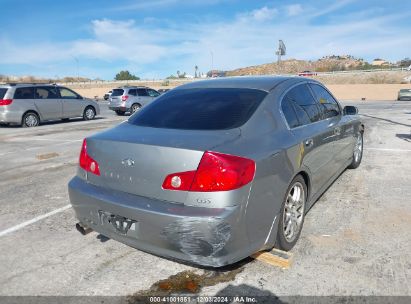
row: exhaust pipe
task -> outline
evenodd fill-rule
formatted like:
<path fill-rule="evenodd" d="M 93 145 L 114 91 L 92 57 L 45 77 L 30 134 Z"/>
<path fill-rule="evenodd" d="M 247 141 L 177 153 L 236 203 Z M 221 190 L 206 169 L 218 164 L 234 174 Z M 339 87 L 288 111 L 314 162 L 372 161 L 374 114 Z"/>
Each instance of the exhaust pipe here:
<path fill-rule="evenodd" d="M 83 235 L 85 235 L 93 231 L 94 230 L 90 228 L 82 225 L 81 223 L 76 223 L 76 225 L 75 226 L 78 231 Z"/>

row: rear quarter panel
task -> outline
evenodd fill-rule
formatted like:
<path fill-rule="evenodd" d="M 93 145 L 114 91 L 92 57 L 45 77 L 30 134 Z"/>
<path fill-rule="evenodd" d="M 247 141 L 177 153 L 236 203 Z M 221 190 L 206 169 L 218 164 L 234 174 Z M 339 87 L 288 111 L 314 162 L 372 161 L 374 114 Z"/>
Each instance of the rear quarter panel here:
<path fill-rule="evenodd" d="M 271 237 L 276 235 L 277 226 L 275 220 L 280 210 L 285 193 L 289 184 L 300 168 L 301 156 L 300 147 L 284 124 L 276 108 L 278 94 L 269 94 L 247 123 L 241 127 L 242 136 L 234 142 L 218 148 L 219 152 L 238 155 L 253 159 L 256 163 L 256 171 L 245 209 L 244 218 L 246 225 L 246 229 L 251 248 L 255 251 L 273 246 L 275 240 Z"/>

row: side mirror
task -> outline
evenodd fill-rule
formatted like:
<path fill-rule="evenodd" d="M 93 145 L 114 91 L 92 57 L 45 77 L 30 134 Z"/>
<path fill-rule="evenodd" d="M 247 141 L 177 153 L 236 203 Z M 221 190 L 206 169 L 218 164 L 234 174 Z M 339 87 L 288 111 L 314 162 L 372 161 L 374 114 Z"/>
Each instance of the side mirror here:
<path fill-rule="evenodd" d="M 343 114 L 346 115 L 354 115 L 358 114 L 358 108 L 354 106 L 345 106 L 343 109 Z"/>

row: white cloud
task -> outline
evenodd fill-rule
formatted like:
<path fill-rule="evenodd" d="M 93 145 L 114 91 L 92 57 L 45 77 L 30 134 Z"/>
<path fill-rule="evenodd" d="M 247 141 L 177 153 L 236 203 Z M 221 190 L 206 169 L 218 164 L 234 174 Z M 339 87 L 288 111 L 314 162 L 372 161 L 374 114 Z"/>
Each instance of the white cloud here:
<path fill-rule="evenodd" d="M 303 10 L 302 6 L 299 4 L 294 4 L 292 5 L 286 6 L 286 9 L 288 16 L 295 16 L 301 14 Z"/>
<path fill-rule="evenodd" d="M 253 10 L 250 12 L 244 13 L 240 15 L 239 16 L 239 20 L 246 21 L 252 20 L 255 21 L 261 22 L 271 20 L 278 14 L 278 10 L 275 8 L 268 8 L 267 6 L 261 7 L 263 8 Z"/>
<path fill-rule="evenodd" d="M 18 64 L 37 65 L 42 63 L 57 66 L 61 62 L 70 62 L 75 72 L 73 56 L 79 59 L 82 71 L 99 76 L 97 67 L 94 73 L 92 68 L 83 65 L 87 63 L 87 59 L 100 60 L 104 65 L 100 71 L 106 75 L 111 63 L 113 63 L 113 73 L 119 69 L 118 62 L 123 62 L 140 76 L 153 78 L 164 77 L 178 70 L 193 74 L 194 65 L 198 65 L 201 72 L 207 72 L 211 67 L 211 51 L 213 55 L 213 67 L 220 69 L 230 69 L 276 61 L 275 50 L 278 39 L 283 39 L 287 47 L 287 54 L 285 58 L 314 59 L 331 54 L 350 54 L 368 59 L 380 57 L 393 61 L 409 56 L 408 52 L 411 48 L 411 42 L 407 27 L 400 27 L 401 19 L 411 17 L 405 13 L 390 15 L 367 16 L 368 18 L 348 18 L 333 20 L 333 24 L 313 25 L 305 14 L 297 24 L 293 18 L 279 18 L 277 9 L 265 7 L 242 14 L 230 20 L 210 23 L 186 23 L 170 24 L 168 28 L 157 27 L 154 19 L 148 28 L 132 20 L 124 21 L 115 21 L 107 19 L 95 20 L 90 23 L 92 35 L 89 39 L 76 40 L 63 43 L 53 43 L 41 42 L 30 45 L 17 45 L 9 40 L 0 40 L 0 64 Z M 320 13 L 336 10 L 335 5 L 321 9 Z M 61 71 L 52 74 L 63 75 Z M 295 7 L 292 13 L 297 13 Z"/>

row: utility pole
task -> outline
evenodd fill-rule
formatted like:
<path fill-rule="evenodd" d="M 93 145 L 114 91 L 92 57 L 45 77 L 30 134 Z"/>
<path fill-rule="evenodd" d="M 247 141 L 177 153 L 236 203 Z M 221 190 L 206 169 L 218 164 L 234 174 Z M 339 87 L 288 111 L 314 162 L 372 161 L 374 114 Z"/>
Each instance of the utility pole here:
<path fill-rule="evenodd" d="M 73 55 L 74 60 L 76 61 L 77 73 L 77 82 L 79 82 L 79 60 L 75 57 Z"/>

